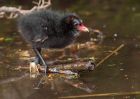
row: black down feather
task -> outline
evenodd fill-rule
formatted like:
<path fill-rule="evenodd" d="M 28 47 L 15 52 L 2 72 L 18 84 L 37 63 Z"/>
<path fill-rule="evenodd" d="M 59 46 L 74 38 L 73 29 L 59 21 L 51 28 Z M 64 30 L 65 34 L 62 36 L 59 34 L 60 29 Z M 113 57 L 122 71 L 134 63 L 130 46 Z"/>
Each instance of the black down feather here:
<path fill-rule="evenodd" d="M 74 17 L 79 19 L 78 16 L 72 13 L 62 13 L 49 10 L 44 10 L 40 11 L 35 11 L 29 14 L 21 16 L 18 20 L 18 28 L 20 33 L 26 41 L 30 43 L 33 47 L 40 48 L 62 48 L 70 44 L 74 41 L 76 37 L 75 34 L 78 34 L 78 31 L 73 27 L 72 22 L 68 20 L 69 15 L 70 16 L 74 16 Z"/>

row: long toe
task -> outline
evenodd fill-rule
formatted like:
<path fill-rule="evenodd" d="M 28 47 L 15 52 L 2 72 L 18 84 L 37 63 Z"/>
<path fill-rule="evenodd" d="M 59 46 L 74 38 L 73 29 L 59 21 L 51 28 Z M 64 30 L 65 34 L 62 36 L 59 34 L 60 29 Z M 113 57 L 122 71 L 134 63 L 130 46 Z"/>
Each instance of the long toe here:
<path fill-rule="evenodd" d="M 39 71 L 38 64 L 37 64 L 34 62 L 30 62 L 30 68 L 29 66 L 30 72 L 30 74 L 39 74 Z"/>

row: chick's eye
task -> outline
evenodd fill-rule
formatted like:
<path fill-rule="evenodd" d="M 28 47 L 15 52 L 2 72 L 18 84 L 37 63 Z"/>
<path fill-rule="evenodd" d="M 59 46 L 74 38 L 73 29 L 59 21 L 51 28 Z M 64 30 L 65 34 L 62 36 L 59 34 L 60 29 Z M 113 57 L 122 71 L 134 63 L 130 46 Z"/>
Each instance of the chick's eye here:
<path fill-rule="evenodd" d="M 79 24 L 78 23 L 74 23 L 75 26 Z"/>
<path fill-rule="evenodd" d="M 78 25 L 79 23 L 80 22 L 76 19 L 74 19 L 73 22 L 74 25 Z"/>

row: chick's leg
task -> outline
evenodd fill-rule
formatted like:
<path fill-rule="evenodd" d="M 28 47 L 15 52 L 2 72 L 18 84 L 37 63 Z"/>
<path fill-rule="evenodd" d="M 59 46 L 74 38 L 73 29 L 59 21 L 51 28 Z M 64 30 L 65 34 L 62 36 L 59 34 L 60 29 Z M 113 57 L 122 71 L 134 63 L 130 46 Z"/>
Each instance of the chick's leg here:
<path fill-rule="evenodd" d="M 47 73 L 48 69 L 48 67 L 41 54 L 41 48 L 33 48 L 34 52 L 35 52 L 36 56 L 35 62 L 38 64 L 42 64 L 41 63 L 45 66 L 45 75 Z"/>

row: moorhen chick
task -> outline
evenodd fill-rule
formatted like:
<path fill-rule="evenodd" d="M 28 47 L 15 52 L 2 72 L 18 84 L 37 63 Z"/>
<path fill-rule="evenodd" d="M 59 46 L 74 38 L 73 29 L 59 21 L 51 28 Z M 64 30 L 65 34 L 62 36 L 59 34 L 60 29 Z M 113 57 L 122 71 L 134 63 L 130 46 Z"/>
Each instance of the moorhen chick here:
<path fill-rule="evenodd" d="M 77 37 L 78 35 L 79 37 L 79 32 L 87 32 L 89 31 L 87 27 L 85 26 L 84 25 L 82 21 L 76 14 L 72 13 L 61 13 L 56 11 L 48 10 L 43 10 L 39 11 L 35 11 L 25 15 L 21 16 L 18 20 L 18 28 L 20 33 L 25 40 L 29 43 L 30 43 L 36 55 L 36 59 L 35 60 L 36 64 L 40 64 L 42 63 L 45 67 L 45 73 L 47 72 L 48 68 L 47 69 L 47 64 L 44 60 L 41 54 L 41 48 L 47 48 L 45 49 L 52 48 L 63 48 L 68 45 L 74 42 Z"/>

